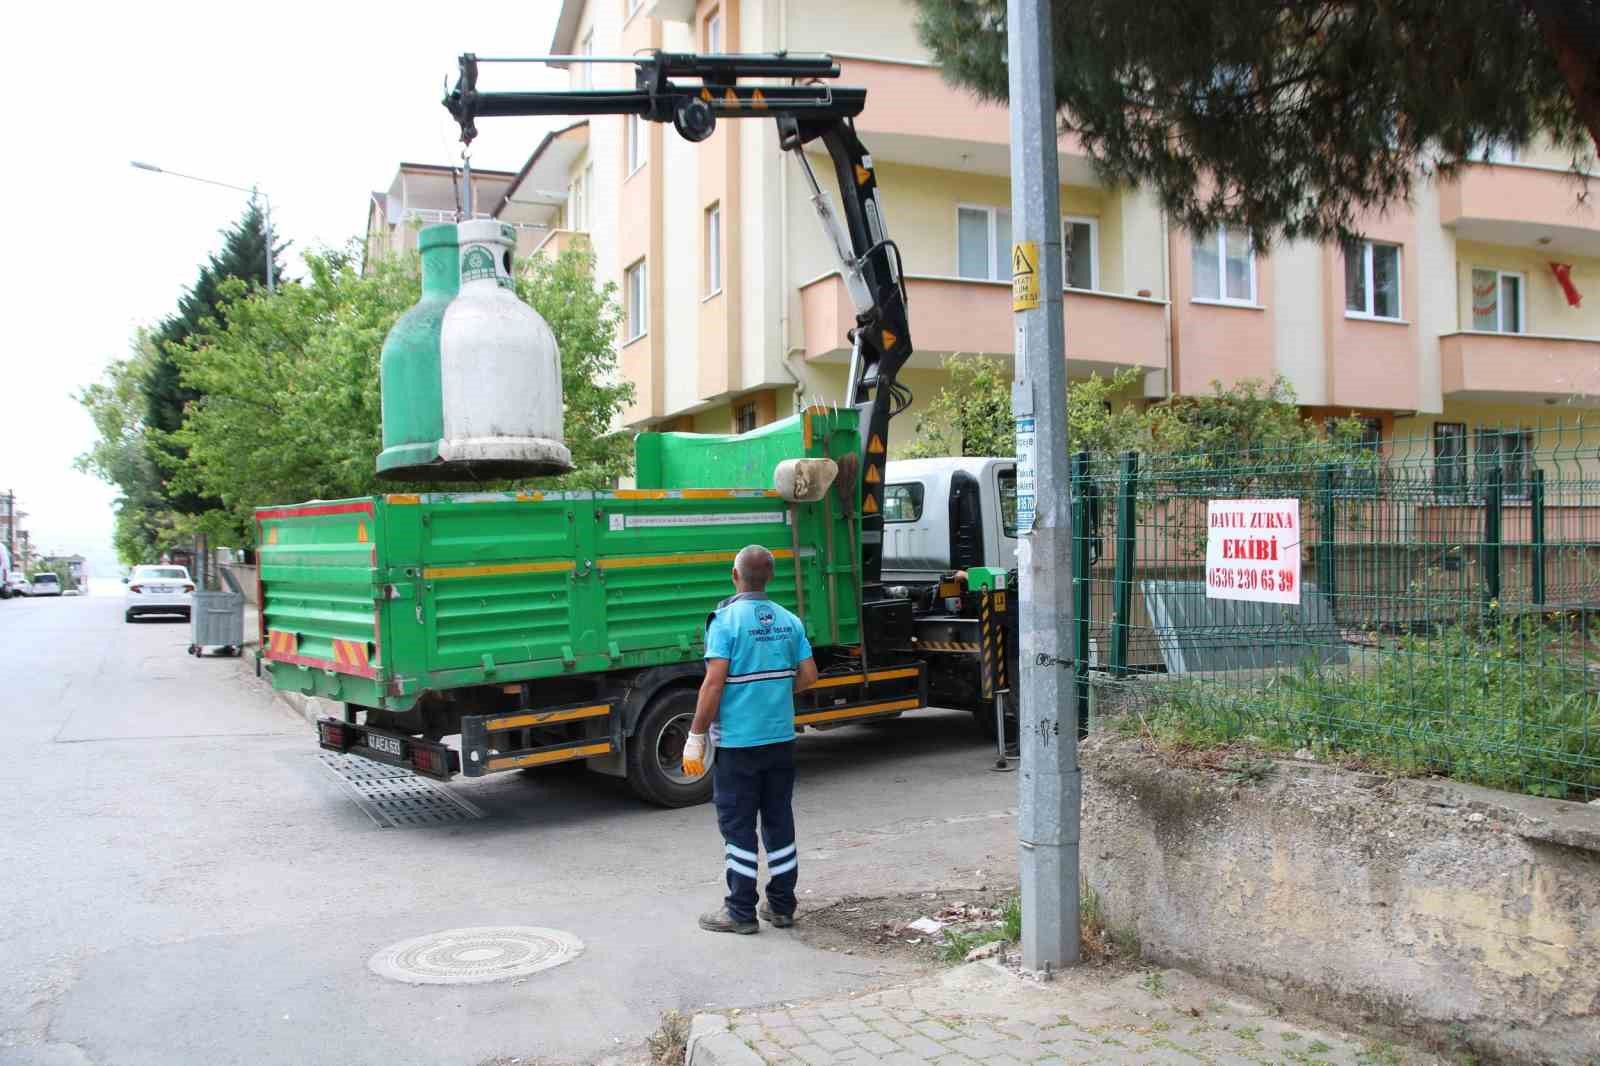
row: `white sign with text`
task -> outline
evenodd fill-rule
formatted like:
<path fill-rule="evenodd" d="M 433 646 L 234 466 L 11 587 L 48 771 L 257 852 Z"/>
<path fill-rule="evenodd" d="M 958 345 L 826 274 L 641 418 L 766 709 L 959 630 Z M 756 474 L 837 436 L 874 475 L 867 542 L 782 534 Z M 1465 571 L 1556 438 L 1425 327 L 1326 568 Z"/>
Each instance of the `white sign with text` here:
<path fill-rule="evenodd" d="M 1300 500 L 1294 499 L 1278 500 L 1208 500 L 1207 530 L 1206 595 L 1210 598 L 1292 604 L 1300 604 L 1301 550 Z"/>

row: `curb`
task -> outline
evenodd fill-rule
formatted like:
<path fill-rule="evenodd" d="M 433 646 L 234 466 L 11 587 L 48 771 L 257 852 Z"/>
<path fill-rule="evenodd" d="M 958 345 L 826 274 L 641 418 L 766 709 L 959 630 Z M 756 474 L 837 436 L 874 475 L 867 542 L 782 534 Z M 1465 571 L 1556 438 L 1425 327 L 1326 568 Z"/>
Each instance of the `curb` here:
<path fill-rule="evenodd" d="M 730 1021 L 722 1015 L 701 1013 L 693 1016 L 686 1051 L 685 1066 L 765 1066 L 765 1060 L 730 1031 Z"/>

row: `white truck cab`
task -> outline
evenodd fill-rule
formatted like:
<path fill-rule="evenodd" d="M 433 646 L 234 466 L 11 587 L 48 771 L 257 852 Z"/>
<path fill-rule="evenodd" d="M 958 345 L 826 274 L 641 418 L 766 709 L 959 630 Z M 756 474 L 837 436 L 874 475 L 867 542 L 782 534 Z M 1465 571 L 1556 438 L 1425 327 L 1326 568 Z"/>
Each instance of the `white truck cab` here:
<path fill-rule="evenodd" d="M 883 580 L 886 585 L 912 585 L 936 582 L 949 572 L 982 565 L 1007 570 L 1016 567 L 1016 460 L 1003 457 L 958 457 L 889 461 L 885 470 Z"/>

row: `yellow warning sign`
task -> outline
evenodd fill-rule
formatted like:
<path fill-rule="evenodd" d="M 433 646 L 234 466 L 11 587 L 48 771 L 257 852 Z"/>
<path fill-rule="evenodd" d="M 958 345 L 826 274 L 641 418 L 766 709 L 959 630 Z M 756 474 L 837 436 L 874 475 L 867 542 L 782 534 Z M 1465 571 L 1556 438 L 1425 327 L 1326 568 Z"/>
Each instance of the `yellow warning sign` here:
<path fill-rule="evenodd" d="M 875 433 L 871 436 L 868 448 L 869 454 L 876 454 L 880 455 L 884 453 L 884 445 L 880 436 Z"/>
<path fill-rule="evenodd" d="M 368 543 L 368 536 L 365 524 L 363 522 L 358 523 L 357 538 L 357 543 Z"/>
<path fill-rule="evenodd" d="M 1026 240 L 1013 243 L 1012 256 L 1013 312 L 1037 309 L 1040 305 L 1039 273 L 1037 268 L 1039 261 L 1037 241 Z"/>
<path fill-rule="evenodd" d="M 879 510 L 878 504 L 873 496 L 869 494 L 865 497 L 863 505 L 863 512 L 868 514 L 877 513 Z"/>

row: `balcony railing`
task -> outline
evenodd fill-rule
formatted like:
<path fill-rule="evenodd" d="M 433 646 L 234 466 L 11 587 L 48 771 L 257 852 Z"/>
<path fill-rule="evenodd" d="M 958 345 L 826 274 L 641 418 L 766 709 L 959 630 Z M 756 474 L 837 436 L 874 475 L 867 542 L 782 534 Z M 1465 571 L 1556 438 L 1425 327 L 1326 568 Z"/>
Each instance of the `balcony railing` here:
<path fill-rule="evenodd" d="M 925 365 L 937 365 L 937 356 L 954 353 L 990 355 L 1009 361 L 1013 355 L 1014 327 L 1010 283 L 943 277 L 908 275 L 906 279 L 913 341 Z M 1067 290 L 1064 295 L 1069 372 L 1107 374 L 1128 367 L 1158 371 L 1166 366 L 1166 318 L 1164 301 L 1097 291 Z M 855 325 L 855 313 L 839 274 L 831 272 L 801 286 L 806 358 L 840 358 L 848 355 L 846 332 Z"/>

